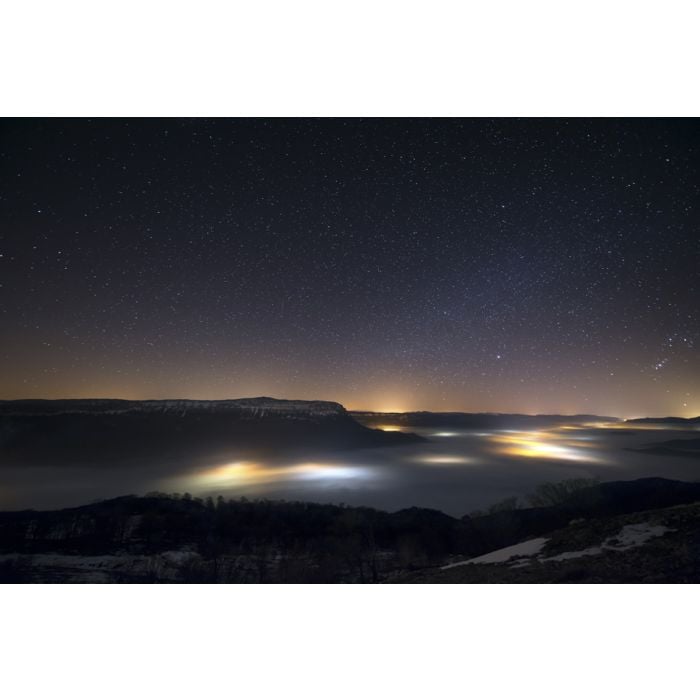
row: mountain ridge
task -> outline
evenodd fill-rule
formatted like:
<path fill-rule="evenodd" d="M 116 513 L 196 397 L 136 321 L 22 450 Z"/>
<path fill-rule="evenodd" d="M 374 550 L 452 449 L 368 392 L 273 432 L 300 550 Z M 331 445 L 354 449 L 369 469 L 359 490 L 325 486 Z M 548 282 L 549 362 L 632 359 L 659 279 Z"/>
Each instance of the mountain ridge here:
<path fill-rule="evenodd" d="M 180 412 L 197 411 L 203 412 L 228 411 L 250 412 L 257 416 L 262 416 L 266 413 L 294 415 L 295 413 L 309 415 L 336 415 L 348 412 L 340 403 L 320 400 L 297 400 L 277 399 L 269 397 L 252 397 L 246 398 L 214 400 L 180 399 L 155 399 L 139 400 L 117 399 L 21 399 L 0 401 L 0 415 L 47 415 L 85 413 L 170 412 Z"/>
<path fill-rule="evenodd" d="M 534 414 L 443 412 L 422 411 L 399 413 L 382 413 L 363 411 L 350 411 L 350 414 L 368 425 L 379 425 L 389 423 L 410 427 L 502 428 L 537 428 L 559 426 L 565 424 L 604 423 L 620 423 L 620 418 L 590 414 Z"/>
<path fill-rule="evenodd" d="M 363 425 L 352 417 L 340 403 L 321 401 L 297 401 L 259 397 L 216 401 L 180 400 L 131 401 L 106 399 L 24 400 L 0 402 L 0 461 L 19 464 L 82 463 L 127 460 L 137 458 L 179 458 L 186 454 L 198 456 L 215 451 L 255 450 L 259 453 L 306 450 L 310 452 L 328 449 L 347 449 L 398 445 L 423 439 L 416 435 L 383 432 Z"/>

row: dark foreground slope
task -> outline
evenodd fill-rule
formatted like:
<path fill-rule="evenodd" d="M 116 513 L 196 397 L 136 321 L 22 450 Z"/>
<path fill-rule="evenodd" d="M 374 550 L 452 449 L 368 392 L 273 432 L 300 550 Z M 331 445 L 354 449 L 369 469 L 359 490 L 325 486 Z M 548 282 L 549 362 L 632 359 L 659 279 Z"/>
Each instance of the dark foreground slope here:
<path fill-rule="evenodd" d="M 161 458 L 177 455 L 231 449 L 254 449 L 257 453 L 282 451 L 336 449 L 394 445 L 422 439 L 415 436 L 373 430 L 355 421 L 340 404 L 322 401 L 287 401 L 263 397 L 259 398 L 218 401 L 173 400 L 169 401 L 132 401 L 103 399 L 46 401 L 42 400 L 0 401 L 0 464 L 82 464 L 156 455 Z"/>
<path fill-rule="evenodd" d="M 401 572 L 389 580 L 396 583 L 700 583 L 700 504 L 695 504 L 643 511 L 625 515 L 577 520 L 565 527 L 507 549 L 490 553 L 472 562 L 419 571 Z"/>
<path fill-rule="evenodd" d="M 228 582 L 239 583 L 282 582 L 377 582 L 392 572 L 406 568 L 414 561 L 421 565 L 437 565 L 452 552 L 470 552 L 461 522 L 437 511 L 414 509 L 391 514 L 370 509 L 317 504 L 236 500 L 218 502 L 163 496 L 125 497 L 62 511 L 0 513 L 0 581 L 65 582 Z"/>
<path fill-rule="evenodd" d="M 700 581 L 700 513 L 697 507 L 676 507 L 700 500 L 700 485 L 655 478 L 628 482 L 611 482 L 582 490 L 560 505 L 495 513 L 481 517 L 456 519 L 434 510 L 413 508 L 391 513 L 370 509 L 317 504 L 235 500 L 218 502 L 162 496 L 126 497 L 76 508 L 46 512 L 25 511 L 0 513 L 0 580 L 42 582 L 336 582 L 568 581 L 572 580 L 611 581 Z M 617 537 L 625 525 L 664 524 L 664 533 L 647 543 L 644 556 L 618 567 L 615 558 L 637 556 L 637 551 L 608 549 L 600 553 L 606 563 L 585 574 L 595 557 L 580 557 L 570 570 L 570 562 L 555 563 L 534 561 L 527 567 L 468 564 L 443 571 L 443 566 L 535 538 L 547 538 L 547 556 L 594 547 Z"/>

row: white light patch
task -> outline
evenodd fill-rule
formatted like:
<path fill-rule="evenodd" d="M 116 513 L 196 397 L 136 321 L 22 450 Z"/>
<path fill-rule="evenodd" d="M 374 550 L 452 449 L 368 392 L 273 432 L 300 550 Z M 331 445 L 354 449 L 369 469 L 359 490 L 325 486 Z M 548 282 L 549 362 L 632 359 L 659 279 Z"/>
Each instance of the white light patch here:
<path fill-rule="evenodd" d="M 592 462 L 596 462 L 600 460 L 592 454 L 589 446 L 582 445 L 574 447 L 566 443 L 565 439 L 553 432 L 529 431 L 502 431 L 501 435 L 494 435 L 491 439 L 497 446 L 497 452 L 501 454 L 523 457 L 547 459 Z"/>
<path fill-rule="evenodd" d="M 474 462 L 473 458 L 462 455 L 439 454 L 435 455 L 427 455 L 418 457 L 417 461 L 425 464 L 444 465 L 469 464 Z"/>
<path fill-rule="evenodd" d="M 340 480 L 367 479 L 372 477 L 373 473 L 370 468 L 361 466 L 308 463 L 293 466 L 293 472 L 298 478 L 306 480 Z"/>

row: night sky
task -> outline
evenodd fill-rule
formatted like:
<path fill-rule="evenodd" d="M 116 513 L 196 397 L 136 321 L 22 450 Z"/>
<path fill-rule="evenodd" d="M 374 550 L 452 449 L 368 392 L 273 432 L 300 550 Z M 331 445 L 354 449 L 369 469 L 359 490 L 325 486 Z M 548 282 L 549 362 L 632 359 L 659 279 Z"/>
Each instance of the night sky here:
<path fill-rule="evenodd" d="M 353 409 L 581 412 L 620 415 L 700 415 L 700 124 L 699 120 L 421 119 L 230 119 L 96 120 L 4 119 L 0 129 L 0 397 L 233 398 L 247 396 L 336 400 Z"/>

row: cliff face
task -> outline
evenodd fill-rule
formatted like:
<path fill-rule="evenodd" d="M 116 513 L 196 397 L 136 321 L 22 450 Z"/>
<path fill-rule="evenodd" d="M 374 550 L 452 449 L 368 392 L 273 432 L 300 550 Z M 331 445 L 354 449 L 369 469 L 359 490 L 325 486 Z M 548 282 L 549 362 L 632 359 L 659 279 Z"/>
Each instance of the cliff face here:
<path fill-rule="evenodd" d="M 0 463 L 22 464 L 95 463 L 126 458 L 179 455 L 240 448 L 267 452 L 324 449 L 343 449 L 401 444 L 421 438 L 374 430 L 358 424 L 339 403 L 320 401 L 287 401 L 264 397 L 218 401 L 171 400 L 157 401 L 132 401 L 100 399 L 44 401 L 30 400 L 0 402 Z"/>
<path fill-rule="evenodd" d="M 104 415 L 170 413 L 182 415 L 197 413 L 203 414 L 226 413 L 245 418 L 261 418 L 267 415 L 292 419 L 309 419 L 345 415 L 346 411 L 341 404 L 327 401 L 303 401 L 283 400 L 266 397 L 214 401 L 181 399 L 173 400 L 150 400 L 136 401 L 116 399 L 17 400 L 13 401 L 0 401 L 0 416 L 40 416 L 72 414 Z"/>

